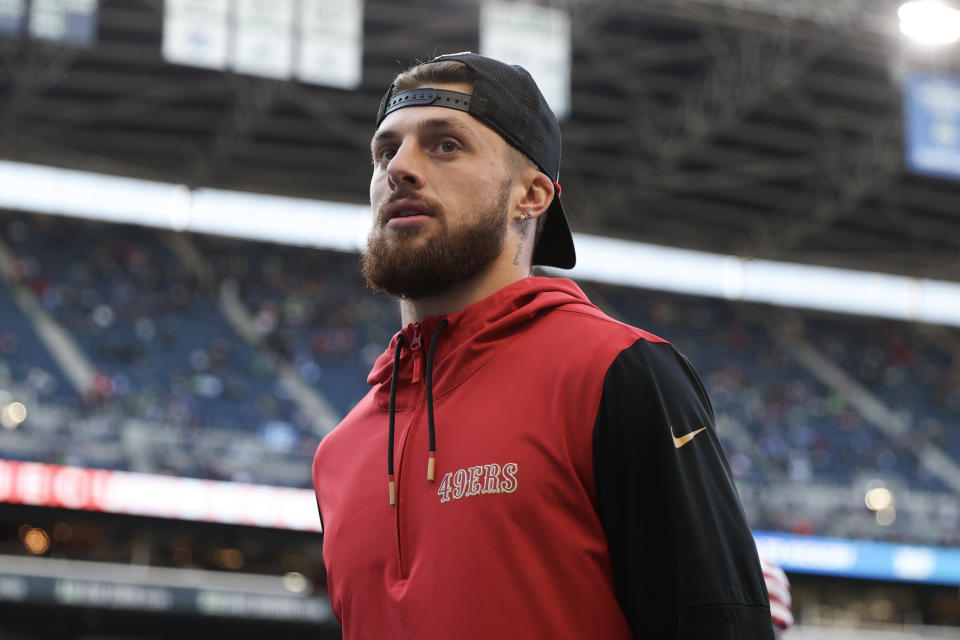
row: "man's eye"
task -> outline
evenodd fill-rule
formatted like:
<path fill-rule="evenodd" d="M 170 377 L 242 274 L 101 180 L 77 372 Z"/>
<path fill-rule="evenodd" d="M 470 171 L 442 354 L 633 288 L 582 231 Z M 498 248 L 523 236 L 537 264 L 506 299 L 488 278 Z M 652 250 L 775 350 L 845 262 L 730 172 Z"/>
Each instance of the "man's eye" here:
<path fill-rule="evenodd" d="M 375 158 L 379 162 L 386 162 L 392 159 L 397 151 L 394 148 L 388 147 L 377 150 Z"/>
<path fill-rule="evenodd" d="M 450 141 L 444 141 L 439 145 L 439 149 L 445 153 L 451 153 L 459 149 L 459 147 L 456 142 Z"/>

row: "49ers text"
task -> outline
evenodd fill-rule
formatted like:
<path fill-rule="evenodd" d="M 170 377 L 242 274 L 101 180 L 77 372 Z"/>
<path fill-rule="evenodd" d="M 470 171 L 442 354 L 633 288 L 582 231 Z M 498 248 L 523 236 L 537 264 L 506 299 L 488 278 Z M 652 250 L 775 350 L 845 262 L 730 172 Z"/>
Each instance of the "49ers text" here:
<path fill-rule="evenodd" d="M 512 493 L 516 491 L 518 484 L 517 476 L 518 472 L 518 463 L 510 462 L 502 466 L 496 463 L 480 465 L 459 469 L 454 472 L 446 472 L 438 488 L 438 494 L 442 503 L 478 495 Z"/>

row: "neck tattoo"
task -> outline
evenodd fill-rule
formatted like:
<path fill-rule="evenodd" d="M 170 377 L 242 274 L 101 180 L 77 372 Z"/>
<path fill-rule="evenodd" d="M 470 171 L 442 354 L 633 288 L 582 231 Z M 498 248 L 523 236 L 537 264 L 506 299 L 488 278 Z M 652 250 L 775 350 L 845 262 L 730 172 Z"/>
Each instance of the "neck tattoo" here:
<path fill-rule="evenodd" d="M 520 264 L 520 257 L 522 250 L 522 248 L 528 237 L 528 225 L 524 222 L 521 234 L 521 240 L 517 243 L 516 248 L 516 253 L 512 263 L 518 267 Z"/>

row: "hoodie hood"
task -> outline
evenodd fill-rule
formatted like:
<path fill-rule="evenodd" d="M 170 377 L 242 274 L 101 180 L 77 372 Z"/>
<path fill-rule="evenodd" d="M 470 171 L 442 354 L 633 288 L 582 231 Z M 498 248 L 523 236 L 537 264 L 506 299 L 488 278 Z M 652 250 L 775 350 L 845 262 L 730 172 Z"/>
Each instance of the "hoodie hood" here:
<path fill-rule="evenodd" d="M 378 358 L 368 377 L 367 383 L 375 387 L 374 400 L 385 411 L 389 405 L 390 384 L 398 340 L 402 338 L 403 342 L 397 367 L 399 388 L 396 399 L 396 411 L 411 409 L 417 394 L 403 393 L 404 382 L 417 384 L 423 377 L 421 349 L 425 352 L 439 326 L 446 321 L 436 346 L 433 362 L 433 396 L 437 399 L 460 385 L 495 355 L 502 340 L 518 331 L 546 311 L 572 305 L 598 311 L 576 284 L 567 278 L 529 277 L 514 283 L 456 313 L 428 317 L 419 323 L 411 323 L 393 337 L 388 347 Z"/>

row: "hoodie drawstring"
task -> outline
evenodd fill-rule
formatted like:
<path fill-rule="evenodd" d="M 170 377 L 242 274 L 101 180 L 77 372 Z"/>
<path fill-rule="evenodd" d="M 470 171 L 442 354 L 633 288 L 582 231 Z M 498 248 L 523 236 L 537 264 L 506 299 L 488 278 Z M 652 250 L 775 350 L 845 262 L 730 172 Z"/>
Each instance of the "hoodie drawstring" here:
<path fill-rule="evenodd" d="M 435 353 L 440 333 L 449 325 L 448 321 L 444 318 L 438 326 L 432 337 L 428 350 L 426 361 L 426 386 L 428 419 L 429 451 L 427 475 L 427 480 L 432 483 L 435 479 L 436 451 L 436 434 L 434 418 L 432 370 Z M 390 506 L 396 506 L 396 487 L 394 471 L 395 402 L 399 364 L 403 342 L 403 334 L 398 335 L 393 364 L 390 389 L 388 424 L 388 458 L 389 502 Z"/>
<path fill-rule="evenodd" d="M 393 507 L 396 503 L 396 489 L 394 471 L 394 445 L 395 423 L 395 402 L 399 362 L 404 338 L 402 333 L 398 336 L 393 365 L 390 389 L 388 423 L 388 474 L 389 504 Z"/>
<path fill-rule="evenodd" d="M 432 377 L 433 361 L 438 340 L 440 333 L 448 326 L 448 321 L 444 318 L 437 328 L 432 337 L 427 356 L 426 367 L 426 384 L 428 419 L 429 446 L 427 479 L 429 482 L 433 482 L 435 478 L 436 436 L 435 431 L 433 397 Z"/>

